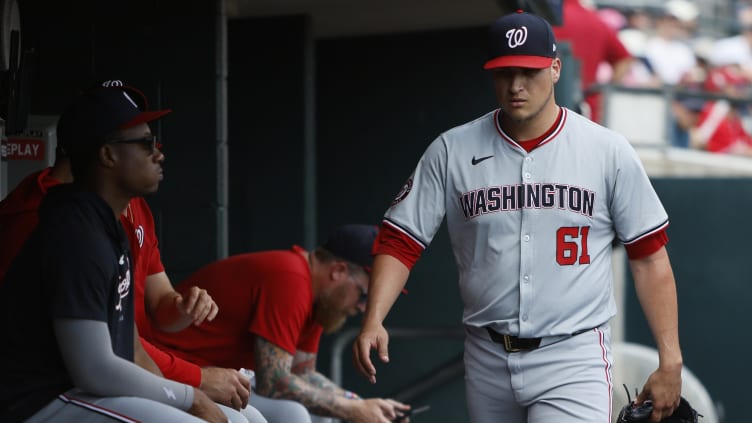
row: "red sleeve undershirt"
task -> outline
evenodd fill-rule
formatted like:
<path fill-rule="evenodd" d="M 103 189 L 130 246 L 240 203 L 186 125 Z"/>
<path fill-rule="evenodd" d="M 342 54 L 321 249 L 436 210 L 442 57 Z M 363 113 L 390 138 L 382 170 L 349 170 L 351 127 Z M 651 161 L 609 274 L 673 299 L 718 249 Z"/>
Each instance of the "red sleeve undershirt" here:
<path fill-rule="evenodd" d="M 402 232 L 398 230 L 385 220 L 382 224 L 372 248 L 372 255 L 385 254 L 396 258 L 406 266 L 410 270 L 418 260 L 423 250 L 423 246 Z"/>
<path fill-rule="evenodd" d="M 164 377 L 170 379 L 196 387 L 199 387 L 201 383 L 201 368 L 197 365 L 189 362 L 178 357 L 172 353 L 161 349 L 152 344 L 144 338 L 140 337 L 144 349 L 150 356 L 162 373 Z"/>
<path fill-rule="evenodd" d="M 372 250 L 373 255 L 384 254 L 394 257 L 404 264 L 410 271 L 422 253 L 423 248 L 420 244 L 384 220 Z M 629 259 L 633 260 L 643 258 L 657 251 L 669 242 L 664 228 L 657 232 L 625 246 Z"/>
<path fill-rule="evenodd" d="M 628 245 L 625 245 L 626 252 L 630 260 L 640 259 L 649 256 L 657 251 L 668 243 L 668 237 L 664 228 L 659 231 L 637 241 Z"/>

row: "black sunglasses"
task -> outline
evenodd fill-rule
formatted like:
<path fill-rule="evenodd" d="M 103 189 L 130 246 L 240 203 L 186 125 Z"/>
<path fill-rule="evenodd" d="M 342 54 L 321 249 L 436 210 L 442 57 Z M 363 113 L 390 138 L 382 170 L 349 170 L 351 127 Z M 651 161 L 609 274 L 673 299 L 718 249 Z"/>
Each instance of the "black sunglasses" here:
<path fill-rule="evenodd" d="M 140 138 L 133 139 L 115 140 L 110 140 L 106 143 L 113 144 L 142 144 L 152 155 L 158 148 L 161 152 L 163 145 L 159 143 L 156 136 L 152 134 L 150 134 Z"/>

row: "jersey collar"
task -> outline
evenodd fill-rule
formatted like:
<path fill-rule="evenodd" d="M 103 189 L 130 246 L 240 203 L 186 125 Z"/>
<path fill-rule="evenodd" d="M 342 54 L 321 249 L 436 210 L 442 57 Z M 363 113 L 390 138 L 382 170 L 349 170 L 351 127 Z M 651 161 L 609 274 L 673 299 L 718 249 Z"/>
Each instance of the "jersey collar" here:
<path fill-rule="evenodd" d="M 564 126 L 568 111 L 565 107 L 559 107 L 559 114 L 551 127 L 540 136 L 534 139 L 519 142 L 514 140 L 512 137 L 505 133 L 500 124 L 501 109 L 497 109 L 494 114 L 494 123 L 498 133 L 505 141 L 528 152 L 545 144 L 551 141 L 560 133 Z"/>

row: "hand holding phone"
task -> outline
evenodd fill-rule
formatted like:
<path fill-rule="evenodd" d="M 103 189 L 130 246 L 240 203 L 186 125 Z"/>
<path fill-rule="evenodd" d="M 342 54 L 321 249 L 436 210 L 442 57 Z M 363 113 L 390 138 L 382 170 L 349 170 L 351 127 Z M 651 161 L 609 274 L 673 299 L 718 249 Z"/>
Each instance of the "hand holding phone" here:
<path fill-rule="evenodd" d="M 413 408 L 404 412 L 393 420 L 393 422 L 402 422 L 409 417 L 418 414 L 422 413 L 429 410 L 430 409 L 430 405 L 424 405 L 424 406 Z"/>

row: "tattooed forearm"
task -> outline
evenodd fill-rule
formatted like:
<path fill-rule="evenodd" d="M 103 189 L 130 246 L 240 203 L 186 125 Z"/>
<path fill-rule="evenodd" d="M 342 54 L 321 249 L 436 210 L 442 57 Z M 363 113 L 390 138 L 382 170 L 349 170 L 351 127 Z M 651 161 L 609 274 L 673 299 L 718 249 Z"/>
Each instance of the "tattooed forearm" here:
<path fill-rule="evenodd" d="M 298 376 L 292 375 L 288 381 L 279 380 L 277 392 L 284 393 L 283 398 L 292 399 L 302 403 L 311 413 L 322 416 L 343 417 L 337 401 L 338 394 L 330 390 L 321 389 L 314 386 Z"/>
<path fill-rule="evenodd" d="M 344 395 L 344 390 L 339 387 L 332 381 L 322 374 L 316 371 L 315 365 L 316 361 L 316 354 L 303 352 L 298 351 L 293 360 L 292 373 L 299 376 L 312 385 L 318 388 L 334 392 L 339 395 Z"/>
<path fill-rule="evenodd" d="M 316 354 L 299 351 L 293 356 L 292 372 L 295 374 L 300 375 L 316 371 Z"/>
<path fill-rule="evenodd" d="M 291 399 L 300 402 L 313 414 L 342 418 L 344 417 L 342 390 L 336 387 L 333 383 L 315 371 L 309 371 L 301 375 L 293 374 L 293 355 L 260 337 L 256 337 L 254 348 L 256 364 L 256 392 L 260 395 L 275 398 Z M 315 364 L 315 356 L 296 362 L 296 370 L 309 369 L 310 361 Z"/>
<path fill-rule="evenodd" d="M 317 372 L 300 375 L 310 384 L 321 389 L 333 392 L 338 395 L 344 395 L 345 390 L 339 387 L 333 382 L 322 374 Z"/>

